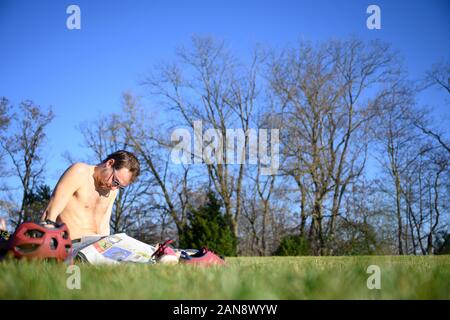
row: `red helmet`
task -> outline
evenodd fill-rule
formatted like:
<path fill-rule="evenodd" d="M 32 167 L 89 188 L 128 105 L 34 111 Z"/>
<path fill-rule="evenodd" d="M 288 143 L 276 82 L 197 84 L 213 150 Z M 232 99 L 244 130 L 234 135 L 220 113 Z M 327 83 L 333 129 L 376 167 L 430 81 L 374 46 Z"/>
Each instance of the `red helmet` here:
<path fill-rule="evenodd" d="M 16 258 L 26 257 L 24 258 L 54 259 L 61 261 L 65 260 L 71 251 L 72 243 L 69 234 L 69 230 L 65 224 L 55 224 L 53 228 L 48 228 L 43 225 L 31 222 L 26 222 L 19 225 L 10 240 L 9 248 L 13 253 Z"/>

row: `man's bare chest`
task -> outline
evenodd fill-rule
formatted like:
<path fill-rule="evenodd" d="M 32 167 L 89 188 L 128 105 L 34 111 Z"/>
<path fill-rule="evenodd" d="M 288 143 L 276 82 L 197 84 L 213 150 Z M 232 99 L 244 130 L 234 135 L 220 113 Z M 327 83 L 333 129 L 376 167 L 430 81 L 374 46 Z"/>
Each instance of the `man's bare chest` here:
<path fill-rule="evenodd" d="M 84 189 L 78 190 L 76 194 L 74 195 L 79 206 L 83 206 L 83 211 L 87 211 L 97 215 L 101 215 L 105 214 L 110 204 L 113 199 L 113 195 L 112 191 L 109 195 L 104 196 L 99 194 L 95 189 L 91 190 L 92 189 Z"/>

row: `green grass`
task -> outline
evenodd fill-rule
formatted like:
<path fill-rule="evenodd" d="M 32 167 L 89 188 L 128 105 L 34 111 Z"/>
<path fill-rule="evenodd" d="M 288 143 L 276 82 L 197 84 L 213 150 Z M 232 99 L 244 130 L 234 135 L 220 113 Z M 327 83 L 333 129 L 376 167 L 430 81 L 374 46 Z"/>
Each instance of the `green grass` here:
<path fill-rule="evenodd" d="M 0 263 L 0 299 L 450 299 L 450 256 L 440 256 L 418 257 L 376 256 L 378 257 L 272 257 L 260 258 L 250 257 L 228 258 L 226 267 L 201 268 L 183 265 L 148 265 L 130 264 L 114 266 L 94 266 L 80 263 L 81 279 L 81 290 L 69 290 L 66 285 L 67 278 L 71 275 L 66 273 L 67 266 L 63 264 L 7 260 Z M 369 276 L 366 272 L 368 265 L 378 265 L 381 269 L 381 290 L 368 290 L 366 283 Z"/>

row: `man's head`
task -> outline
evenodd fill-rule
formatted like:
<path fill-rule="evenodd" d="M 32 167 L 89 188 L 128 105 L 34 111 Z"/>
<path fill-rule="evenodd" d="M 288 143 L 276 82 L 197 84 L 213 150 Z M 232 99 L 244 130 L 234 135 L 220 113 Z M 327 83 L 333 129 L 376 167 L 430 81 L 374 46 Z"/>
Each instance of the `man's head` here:
<path fill-rule="evenodd" d="M 106 189 L 115 190 L 119 188 L 123 188 L 134 182 L 140 173 L 140 165 L 138 159 L 130 152 L 122 150 L 119 150 L 107 156 L 107 158 L 100 164 L 101 169 L 97 178 L 97 184 L 102 189 Z"/>

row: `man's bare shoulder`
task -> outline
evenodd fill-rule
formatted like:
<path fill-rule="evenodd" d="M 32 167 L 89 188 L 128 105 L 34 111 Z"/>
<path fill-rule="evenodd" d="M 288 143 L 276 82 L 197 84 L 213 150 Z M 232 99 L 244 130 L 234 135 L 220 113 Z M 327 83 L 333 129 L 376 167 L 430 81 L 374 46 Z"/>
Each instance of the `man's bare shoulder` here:
<path fill-rule="evenodd" d="M 93 170 L 93 166 L 90 165 L 82 162 L 78 162 L 73 164 L 66 170 L 66 171 L 63 176 L 72 180 L 73 179 L 80 181 L 85 179 L 91 175 Z"/>
<path fill-rule="evenodd" d="M 88 182 L 89 177 L 92 175 L 92 171 L 94 167 L 82 162 L 78 162 L 71 165 L 64 173 L 59 180 L 55 188 L 54 195 L 63 195 L 72 194 Z"/>
<path fill-rule="evenodd" d="M 68 170 L 73 171 L 71 172 L 83 175 L 88 175 L 91 171 L 92 166 L 88 164 L 81 162 L 76 162 L 70 166 Z"/>

